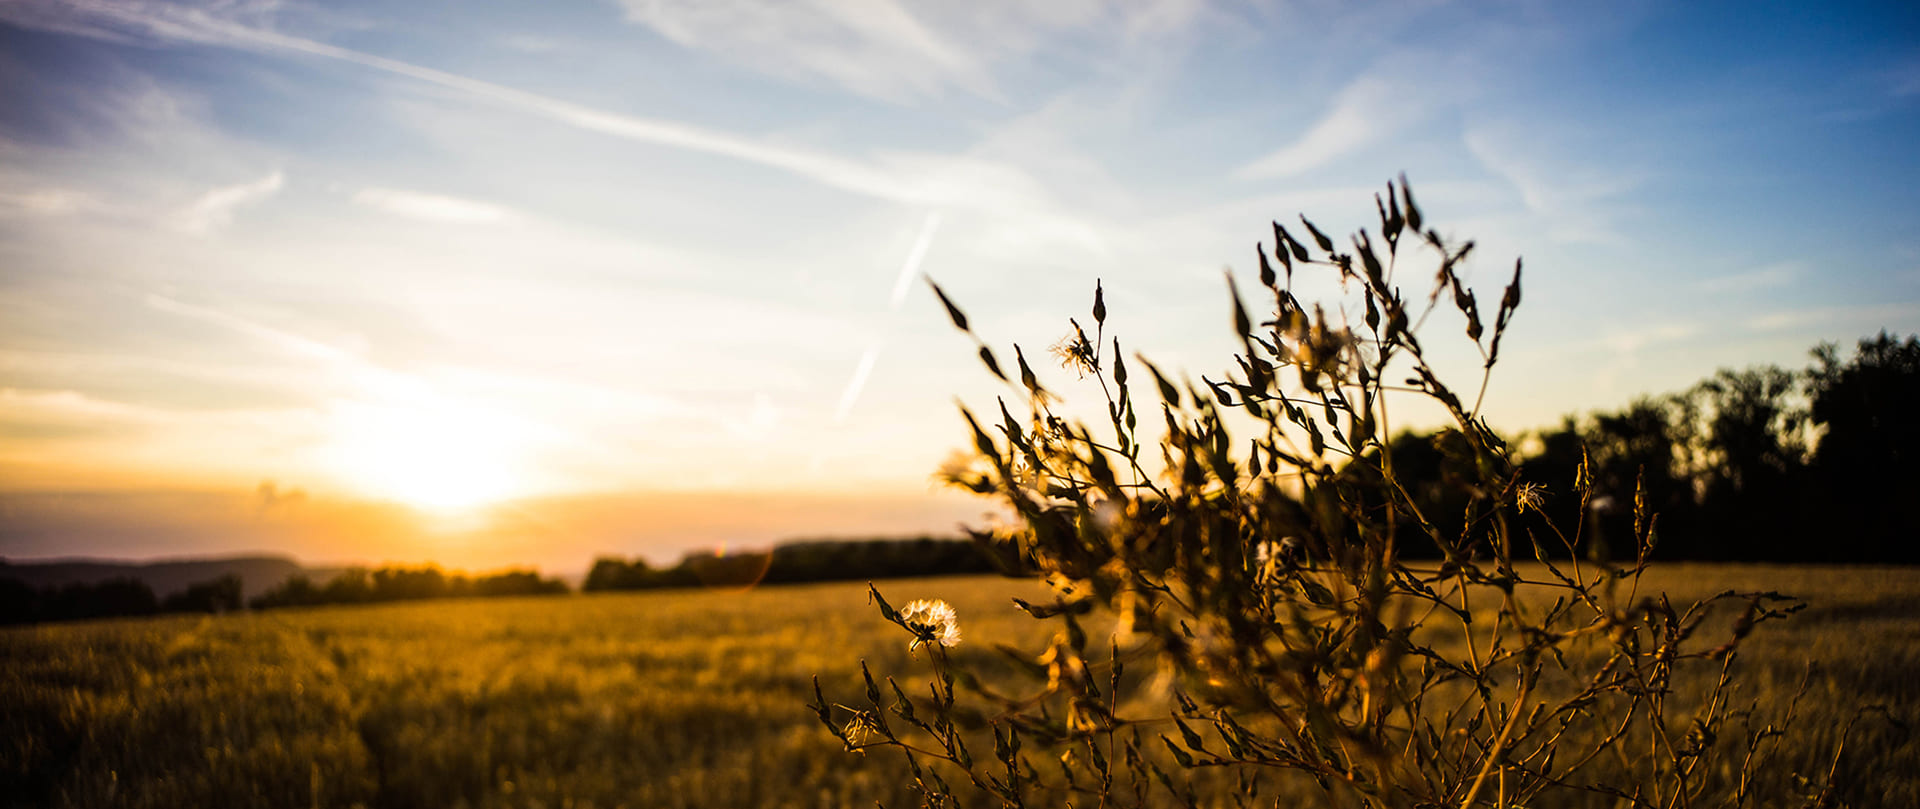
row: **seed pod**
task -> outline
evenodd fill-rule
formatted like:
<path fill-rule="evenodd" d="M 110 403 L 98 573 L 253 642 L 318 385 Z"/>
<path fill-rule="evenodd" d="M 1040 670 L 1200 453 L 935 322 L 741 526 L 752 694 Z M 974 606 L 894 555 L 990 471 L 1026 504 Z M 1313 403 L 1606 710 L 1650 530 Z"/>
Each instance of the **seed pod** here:
<path fill-rule="evenodd" d="M 996 377 L 1004 381 L 1009 381 L 1000 368 L 994 356 L 988 347 L 982 345 L 979 350 L 979 356 L 990 372 Z"/>
<path fill-rule="evenodd" d="M 1399 185 L 1404 205 L 1407 225 L 1417 234 L 1422 228 L 1422 215 L 1413 198 L 1410 187 L 1403 172 L 1399 179 Z"/>
<path fill-rule="evenodd" d="M 1324 252 L 1331 254 L 1333 251 L 1333 242 L 1327 235 L 1322 232 L 1302 215 L 1301 220 L 1309 232 L 1312 237 Z"/>
<path fill-rule="evenodd" d="M 1015 344 L 1016 359 L 1023 386 L 1028 390 L 1031 395 L 1037 398 L 1042 396 L 1046 393 L 1039 383 L 1036 376 L 1025 359 L 1020 347 Z"/>
<path fill-rule="evenodd" d="M 1304 245 L 1292 237 L 1283 226 L 1276 221 L 1273 225 L 1278 240 L 1290 251 L 1293 258 L 1300 261 L 1309 261 L 1310 257 Z M 1283 264 L 1286 262 L 1290 280 L 1291 265 L 1282 253 Z"/>
<path fill-rule="evenodd" d="M 963 332 L 970 332 L 967 316 L 954 304 L 937 284 L 928 277 L 927 282 L 947 311 L 954 325 Z"/>

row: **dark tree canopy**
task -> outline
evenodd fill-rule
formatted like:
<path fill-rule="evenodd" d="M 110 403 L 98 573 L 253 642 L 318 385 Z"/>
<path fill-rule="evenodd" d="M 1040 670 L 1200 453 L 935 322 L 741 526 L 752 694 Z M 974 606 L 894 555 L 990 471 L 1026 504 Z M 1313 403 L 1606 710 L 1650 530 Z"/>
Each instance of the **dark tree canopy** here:
<path fill-rule="evenodd" d="M 1601 539 L 1626 535 L 1629 506 L 1638 495 L 1659 515 L 1659 556 L 1674 559 L 1800 562 L 1920 562 L 1920 468 L 1920 339 L 1898 340 L 1884 333 L 1861 341 L 1850 357 L 1830 343 L 1813 350 L 1814 365 L 1799 371 L 1770 366 L 1722 371 L 1683 392 L 1636 400 L 1625 409 L 1568 419 L 1559 427 L 1541 434 L 1523 465 L 1528 478 L 1559 492 L 1569 491 L 1584 456 L 1597 493 L 1584 529 Z M 1558 519 L 1570 519 L 1579 503 L 1564 497 L 1548 500 L 1547 511 Z"/>

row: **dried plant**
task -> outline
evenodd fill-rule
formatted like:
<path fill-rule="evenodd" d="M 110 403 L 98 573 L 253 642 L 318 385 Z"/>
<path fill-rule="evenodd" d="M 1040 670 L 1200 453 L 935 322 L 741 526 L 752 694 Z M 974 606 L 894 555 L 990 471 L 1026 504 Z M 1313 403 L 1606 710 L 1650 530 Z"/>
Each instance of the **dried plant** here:
<path fill-rule="evenodd" d="M 993 803 L 1005 806 L 1281 806 L 1307 796 L 1322 806 L 1431 807 L 1604 805 L 1642 807 L 1744 806 L 1819 798 L 1830 784 L 1805 779 L 1798 795 L 1755 796 L 1755 776 L 1778 750 L 1784 720 L 1738 697 L 1737 646 L 1753 628 L 1803 606 L 1778 592 L 1727 592 L 1687 606 L 1638 588 L 1659 532 L 1644 498 L 1635 498 L 1631 562 L 1594 560 L 1582 531 L 1593 491 L 1585 465 L 1573 481 L 1521 480 L 1510 448 L 1480 416 L 1481 398 L 1523 294 L 1518 261 L 1490 318 L 1459 271 L 1474 245 L 1451 242 L 1427 226 L 1404 178 L 1375 199 L 1380 228 L 1340 245 L 1303 217 L 1304 241 L 1279 222 L 1258 256 L 1263 318 L 1229 285 L 1241 351 L 1219 381 L 1178 382 L 1108 337 L 1104 290 L 1095 284 L 1091 335 L 1078 321 L 1054 351 L 1070 369 L 1098 380 L 1109 423 L 1098 430 L 1055 414 L 1060 401 L 1014 347 L 1015 381 L 977 336 L 979 358 L 1025 402 L 1021 413 L 1001 402 L 996 425 L 965 412 L 978 459 L 947 468 L 950 482 L 1004 501 L 1019 523 L 975 536 L 990 552 L 1054 586 L 1053 600 L 1016 606 L 1060 628 L 1046 649 L 999 648 L 1004 660 L 943 642 L 955 616 L 898 611 L 871 589 L 882 616 L 905 629 L 931 668 L 923 687 L 867 676 L 865 699 L 831 703 L 815 684 L 817 716 L 851 751 L 896 750 L 927 807 Z M 1452 423 L 1434 442 L 1449 458 L 1438 500 L 1394 469 L 1388 403 L 1412 397 L 1438 404 Z M 1482 362 L 1471 394 L 1443 381 L 1420 334 L 1432 315 L 1459 320 Z M 1342 297 L 1309 305 L 1293 295 L 1295 271 L 1335 272 Z M 1555 527 L 1539 505 L 1555 490 L 1579 498 L 1581 520 Z M 1145 370 L 1158 400 L 1141 423 L 1130 365 Z M 1411 298 L 1400 285 L 1421 253 L 1426 294 Z M 935 285 L 953 325 L 972 336 L 966 314 Z M 1439 560 L 1404 559 L 1413 545 L 1438 549 Z"/>

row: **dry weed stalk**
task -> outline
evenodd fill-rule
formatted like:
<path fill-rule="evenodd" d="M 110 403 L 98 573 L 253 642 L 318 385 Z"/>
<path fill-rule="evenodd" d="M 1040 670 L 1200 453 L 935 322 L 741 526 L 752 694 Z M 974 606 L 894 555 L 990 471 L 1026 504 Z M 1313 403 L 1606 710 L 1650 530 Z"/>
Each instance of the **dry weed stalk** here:
<path fill-rule="evenodd" d="M 1259 282 L 1272 307 L 1259 319 L 1233 289 L 1233 322 L 1242 349 L 1226 377 L 1181 385 L 1138 356 L 1158 398 L 1158 440 L 1144 439 L 1128 361 L 1107 334 L 1104 291 L 1096 284 L 1090 334 L 1079 322 L 1053 352 L 1100 384 L 1109 424 L 1098 430 L 1055 415 L 1058 401 L 1015 346 L 1012 379 L 989 346 L 974 337 L 983 364 L 1024 398 L 1023 414 L 1001 402 L 996 425 L 965 411 L 979 463 L 947 471 L 951 483 L 1004 500 L 1020 526 L 976 537 L 1005 561 L 1055 584 L 1054 601 L 1018 607 L 1061 626 L 1052 644 L 1037 653 L 1002 647 L 1014 674 L 993 680 L 899 612 L 872 590 L 883 617 L 911 631 L 933 667 L 924 691 L 868 678 L 864 701 L 841 706 L 816 693 L 818 717 L 852 750 L 898 749 L 928 807 L 990 800 L 1004 806 L 1286 805 L 1305 790 L 1326 804 L 1377 807 L 1450 807 L 1596 804 L 1655 808 L 1753 805 L 1749 775 L 1765 765 L 1780 730 L 1736 702 L 1736 645 L 1754 627 L 1802 606 L 1780 593 L 1727 593 L 1684 607 L 1637 588 L 1658 531 L 1643 499 L 1635 503 L 1632 563 L 1585 560 L 1592 539 L 1549 524 L 1539 506 L 1547 486 L 1592 499 L 1584 466 L 1578 481 L 1521 481 L 1509 447 L 1479 416 L 1480 399 L 1522 296 L 1519 262 L 1490 319 L 1458 271 L 1472 250 L 1427 227 L 1404 178 L 1375 199 L 1380 229 L 1339 245 L 1303 217 L 1300 237 L 1278 222 L 1259 259 Z M 1442 441 L 1460 512 L 1433 514 L 1392 466 L 1388 396 L 1430 399 L 1452 417 Z M 1469 398 L 1441 380 L 1418 333 L 1432 314 L 1452 311 L 1482 360 L 1478 388 Z M 1332 313 L 1293 296 L 1293 275 L 1301 269 L 1336 272 L 1345 296 Z M 1427 294 L 1412 299 L 1398 285 L 1413 252 L 1432 256 Z M 1716 601 L 1742 609 L 1729 630 L 1699 631 Z M 1437 563 L 1402 559 L 1411 538 L 1440 549 Z M 1114 616 L 1110 638 L 1090 644 L 1094 613 Z M 956 328 L 973 335 L 963 310 L 934 286 Z M 1231 440 L 1228 423 L 1251 425 L 1252 436 Z"/>

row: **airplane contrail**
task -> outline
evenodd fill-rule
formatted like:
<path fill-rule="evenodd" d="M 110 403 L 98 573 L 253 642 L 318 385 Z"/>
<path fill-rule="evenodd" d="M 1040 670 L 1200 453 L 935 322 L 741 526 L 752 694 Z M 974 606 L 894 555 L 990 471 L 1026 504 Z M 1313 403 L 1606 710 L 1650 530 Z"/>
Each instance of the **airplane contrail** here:
<path fill-rule="evenodd" d="M 928 214 L 914 243 L 898 275 L 889 300 L 890 309 L 897 310 L 904 300 L 910 289 L 941 222 L 939 211 L 933 211 Z"/>
<path fill-rule="evenodd" d="M 840 399 L 834 418 L 836 424 L 844 421 L 861 394 L 875 364 L 881 349 L 880 344 L 876 343 L 866 349 Z"/>
<path fill-rule="evenodd" d="M 721 155 L 788 171 L 839 189 L 893 201 L 915 201 L 923 192 L 870 165 L 816 152 L 768 144 L 740 136 L 676 122 L 613 113 L 506 86 L 330 44 L 221 20 L 194 9 L 134 7 L 98 0 L 67 0 L 45 16 L 57 17 L 60 9 L 78 12 L 97 20 L 134 27 L 158 38 L 245 49 L 288 51 L 342 61 L 467 93 L 579 128 L 633 140 Z M 34 3 L 22 7 L 30 12 Z M 29 14 L 29 25 L 37 19 Z"/>

